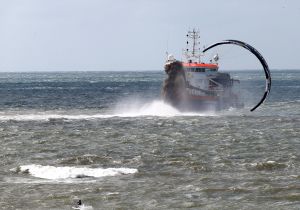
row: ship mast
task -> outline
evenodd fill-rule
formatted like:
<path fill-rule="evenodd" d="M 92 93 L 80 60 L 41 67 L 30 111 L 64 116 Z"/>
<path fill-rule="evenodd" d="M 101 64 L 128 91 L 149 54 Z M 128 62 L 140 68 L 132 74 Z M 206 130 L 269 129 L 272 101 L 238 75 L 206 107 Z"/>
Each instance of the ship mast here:
<path fill-rule="evenodd" d="M 199 38 L 200 38 L 199 31 L 196 31 L 194 28 L 193 31 L 188 31 L 187 35 L 187 43 L 186 41 L 187 46 L 185 50 L 184 49 L 184 54 L 186 58 L 187 62 L 192 63 L 198 62 L 199 63 L 201 62 L 200 57 L 201 56 L 200 52 L 199 43 L 200 45 Z"/>

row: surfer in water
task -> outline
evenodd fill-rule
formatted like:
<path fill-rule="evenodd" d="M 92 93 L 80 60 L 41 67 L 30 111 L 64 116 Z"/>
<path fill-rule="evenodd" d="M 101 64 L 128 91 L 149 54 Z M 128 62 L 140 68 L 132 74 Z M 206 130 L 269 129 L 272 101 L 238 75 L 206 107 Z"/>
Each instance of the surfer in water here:
<path fill-rule="evenodd" d="M 74 207 L 72 208 L 75 209 L 80 209 L 82 205 L 82 202 L 80 198 L 76 203 Z"/>

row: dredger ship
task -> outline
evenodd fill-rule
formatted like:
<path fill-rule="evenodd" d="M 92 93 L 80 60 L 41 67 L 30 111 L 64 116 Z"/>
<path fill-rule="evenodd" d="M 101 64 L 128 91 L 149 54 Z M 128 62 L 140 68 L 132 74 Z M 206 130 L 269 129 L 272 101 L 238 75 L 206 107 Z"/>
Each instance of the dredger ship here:
<path fill-rule="evenodd" d="M 219 110 L 232 107 L 236 108 L 243 107 L 243 103 L 240 102 L 238 95 L 234 92 L 233 88 L 236 83 L 240 82 L 232 78 L 229 73 L 225 73 L 219 72 L 219 67 L 218 62 L 219 58 L 217 54 L 207 63 L 201 62 L 201 57 L 202 55 L 199 47 L 199 32 L 195 30 L 187 32 L 187 46 L 183 53 L 185 60 L 183 61 L 176 60 L 173 55 L 168 54 L 164 68 L 168 77 L 165 81 L 163 87 L 162 96 L 164 100 L 181 111 Z"/>

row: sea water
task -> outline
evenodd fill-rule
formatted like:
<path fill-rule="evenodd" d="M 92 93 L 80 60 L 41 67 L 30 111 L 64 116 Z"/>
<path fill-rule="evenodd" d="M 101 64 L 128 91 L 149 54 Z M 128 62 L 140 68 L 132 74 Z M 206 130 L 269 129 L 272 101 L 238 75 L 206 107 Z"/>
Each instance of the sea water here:
<path fill-rule="evenodd" d="M 81 199 L 87 209 L 272 209 L 300 209 L 300 71 L 277 70 L 272 72 L 273 84 L 271 93 L 266 103 L 253 112 L 249 111 L 263 94 L 265 82 L 263 71 L 239 71 L 231 72 L 232 77 L 241 80 L 236 89 L 246 106 L 242 109 L 231 109 L 214 112 L 194 112 L 182 113 L 160 100 L 160 93 L 165 74 L 159 71 L 147 72 L 98 72 L 0 73 L 0 209 L 71 209 L 75 200 Z"/>

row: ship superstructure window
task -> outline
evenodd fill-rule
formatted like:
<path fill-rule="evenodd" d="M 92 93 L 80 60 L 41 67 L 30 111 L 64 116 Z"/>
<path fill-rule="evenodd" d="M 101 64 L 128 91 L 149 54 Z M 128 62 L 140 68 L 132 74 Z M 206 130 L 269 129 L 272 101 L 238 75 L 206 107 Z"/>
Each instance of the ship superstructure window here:
<path fill-rule="evenodd" d="M 205 72 L 205 69 L 203 68 L 196 68 L 196 72 Z"/>
<path fill-rule="evenodd" d="M 216 69 L 212 69 L 208 68 L 207 67 L 206 72 L 213 72 L 218 71 Z"/>
<path fill-rule="evenodd" d="M 186 68 L 186 71 L 191 72 L 205 72 L 205 68 Z"/>
<path fill-rule="evenodd" d="M 211 68 L 197 67 L 199 68 L 195 67 L 185 67 L 185 71 L 190 72 L 215 72 L 218 70 L 215 68 Z"/>

